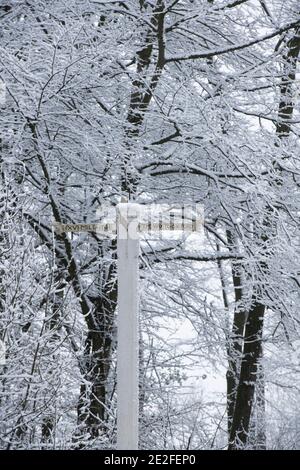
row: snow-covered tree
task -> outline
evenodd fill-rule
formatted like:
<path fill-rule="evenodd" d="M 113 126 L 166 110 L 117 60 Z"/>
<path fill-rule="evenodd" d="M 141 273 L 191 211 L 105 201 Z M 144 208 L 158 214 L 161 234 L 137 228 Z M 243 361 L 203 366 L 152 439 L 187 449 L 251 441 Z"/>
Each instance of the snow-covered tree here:
<path fill-rule="evenodd" d="M 140 271 L 142 279 L 141 324 L 141 443 L 142 447 L 189 448 L 265 448 L 269 419 L 275 419 L 271 394 L 281 383 L 282 365 L 273 357 L 280 347 L 289 355 L 299 337 L 297 298 L 299 287 L 299 98 L 297 90 L 300 41 L 300 12 L 297 0 L 181 0 L 71 1 L 7 0 L 0 5 L 0 78 L 7 91 L 0 110 L 1 206 L 1 257 L 0 261 L 1 339 L 8 337 L 7 364 L 1 372 L 2 447 L 7 448 L 103 448 L 115 446 L 115 320 L 117 312 L 116 242 L 93 233 L 72 235 L 54 233 L 52 222 L 96 222 L 106 204 L 116 205 L 124 194 L 142 204 L 160 203 L 203 204 L 205 211 L 205 239 L 143 240 Z M 203 368 L 216 368 L 227 382 L 227 397 L 217 397 L 207 405 L 200 393 L 182 401 L 182 389 L 190 390 L 191 375 Z M 185 324 L 181 342 L 173 339 Z M 264 364 L 275 373 L 271 378 Z M 272 444 L 281 440 L 273 435 Z"/>

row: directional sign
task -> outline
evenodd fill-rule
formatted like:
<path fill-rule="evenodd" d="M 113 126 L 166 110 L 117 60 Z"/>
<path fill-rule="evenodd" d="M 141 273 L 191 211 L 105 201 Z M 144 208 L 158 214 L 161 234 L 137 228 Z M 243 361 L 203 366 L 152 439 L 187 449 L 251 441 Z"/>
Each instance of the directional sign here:
<path fill-rule="evenodd" d="M 117 347 L 117 448 L 121 450 L 131 450 L 138 449 L 138 422 L 139 400 L 138 396 L 139 390 L 139 331 L 138 327 L 139 319 L 139 276 L 138 272 L 140 243 L 139 239 L 142 232 L 156 232 L 160 234 L 170 231 L 200 232 L 203 226 L 203 218 L 202 205 L 158 205 L 144 206 L 133 203 L 121 203 L 116 206 L 115 220 L 107 222 L 86 224 L 63 224 L 55 222 L 54 227 L 57 233 L 72 232 L 95 232 L 101 236 L 117 237 L 118 271 L 118 322 Z"/>

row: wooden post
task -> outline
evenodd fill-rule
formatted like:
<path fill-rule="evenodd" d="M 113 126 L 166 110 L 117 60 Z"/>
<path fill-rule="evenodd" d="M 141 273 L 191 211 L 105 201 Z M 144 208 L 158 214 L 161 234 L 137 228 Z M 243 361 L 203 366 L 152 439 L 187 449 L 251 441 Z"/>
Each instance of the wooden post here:
<path fill-rule="evenodd" d="M 117 205 L 117 220 L 110 223 L 84 224 L 70 224 L 54 223 L 54 228 L 58 233 L 69 232 L 96 232 L 102 236 L 117 236 L 118 272 L 118 301 L 117 364 L 117 448 L 121 450 L 138 450 L 138 422 L 139 400 L 139 296 L 139 232 L 170 230 L 171 231 L 177 230 L 191 232 L 199 231 L 203 225 L 203 214 L 199 205 L 194 215 L 185 215 L 184 207 L 180 207 L 179 218 L 176 222 L 175 213 L 170 212 L 169 224 L 163 227 L 162 214 L 158 214 L 159 218 L 158 224 L 150 220 L 143 223 L 139 221 L 140 208 L 139 204 L 123 202 Z"/>
<path fill-rule="evenodd" d="M 139 256 L 138 205 L 131 203 L 122 203 L 117 206 L 117 229 L 118 277 L 118 328 L 117 339 L 118 343 L 117 356 L 117 448 L 121 450 L 133 450 L 138 449 L 138 445 L 139 373 L 139 340 L 138 335 L 139 289 L 138 284 Z"/>

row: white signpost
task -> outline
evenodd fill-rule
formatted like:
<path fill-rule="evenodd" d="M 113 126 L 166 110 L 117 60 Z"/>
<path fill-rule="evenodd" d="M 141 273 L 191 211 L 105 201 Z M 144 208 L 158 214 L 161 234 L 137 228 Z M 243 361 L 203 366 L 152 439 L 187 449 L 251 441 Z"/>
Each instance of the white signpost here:
<path fill-rule="evenodd" d="M 138 423 L 139 401 L 138 397 L 139 391 L 139 368 L 138 301 L 139 285 L 138 287 L 139 251 L 138 217 L 139 207 L 135 204 L 120 203 L 117 208 L 117 238 L 118 274 L 118 316 L 117 339 L 117 448 L 121 450 L 138 449 Z"/>
<path fill-rule="evenodd" d="M 129 202 L 117 204 L 116 222 L 95 224 L 66 224 L 54 223 L 55 230 L 59 233 L 93 231 L 104 236 L 117 236 L 118 274 L 118 317 L 117 340 L 117 450 L 133 450 L 138 449 L 138 424 L 139 402 L 139 331 L 138 327 L 139 319 L 139 252 L 140 248 L 139 233 L 144 232 L 182 231 L 192 232 L 199 231 L 203 225 L 203 218 L 202 207 L 197 205 L 193 215 L 185 213 L 190 206 L 175 206 L 176 210 L 172 214 L 172 206 L 169 207 L 169 219 L 164 221 L 163 217 L 168 211 L 164 210 L 164 214 L 156 212 L 158 208 L 163 206 L 153 206 L 156 211 L 150 212 L 150 218 L 143 222 L 140 216 L 144 206 Z"/>

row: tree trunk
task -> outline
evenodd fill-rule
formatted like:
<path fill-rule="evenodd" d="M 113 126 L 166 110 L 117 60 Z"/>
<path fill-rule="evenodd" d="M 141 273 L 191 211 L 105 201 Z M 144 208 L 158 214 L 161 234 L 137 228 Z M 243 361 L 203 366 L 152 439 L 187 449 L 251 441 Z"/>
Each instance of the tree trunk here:
<path fill-rule="evenodd" d="M 231 335 L 227 349 L 228 363 L 228 368 L 226 376 L 227 384 L 227 408 L 228 430 L 228 439 L 230 436 L 231 428 L 236 398 L 236 393 L 239 380 L 240 371 L 243 348 L 243 341 L 246 318 L 246 313 L 240 304 L 243 296 L 242 283 L 242 267 L 240 261 L 232 262 L 232 278 L 234 290 L 235 302 L 234 316 L 233 321 Z M 235 240 L 231 231 L 227 229 L 227 237 L 230 250 L 237 251 L 237 241 Z"/>
<path fill-rule="evenodd" d="M 244 351 L 240 375 L 239 385 L 238 385 L 228 449 L 233 450 L 244 448 L 247 444 L 249 433 L 251 416 L 253 407 L 255 388 L 257 381 L 259 362 L 262 352 L 262 337 L 265 308 L 262 299 L 264 293 L 259 286 L 259 282 L 265 282 L 265 280 L 258 280 L 254 286 L 252 298 L 252 307 L 249 311 L 245 330 L 244 341 Z M 288 137 L 291 129 L 291 119 L 293 115 L 294 108 L 293 91 L 293 85 L 295 81 L 297 62 L 300 49 L 300 30 L 298 27 L 296 32 L 286 45 L 287 49 L 285 57 L 286 62 L 285 67 L 286 73 L 283 77 L 280 87 L 280 99 L 278 113 L 278 120 L 276 128 L 276 135 L 281 139 Z M 263 231 L 260 242 L 265 245 L 263 248 L 266 259 L 269 254 L 268 242 L 272 241 L 272 237 L 276 230 L 276 224 L 272 207 L 267 207 L 262 226 Z M 269 277 L 267 262 L 259 262 L 257 269 L 265 278 Z M 275 178 L 281 185 L 278 174 L 281 170 L 274 161 Z M 267 285 L 263 287 L 267 292 Z"/>
<path fill-rule="evenodd" d="M 237 390 L 236 399 L 230 435 L 229 450 L 236 450 L 243 447 L 247 444 L 252 407 L 254 398 L 255 386 L 257 376 L 259 360 L 261 355 L 261 344 L 265 306 L 257 300 L 249 312 L 246 324 L 245 331 L 244 349 L 239 382 Z"/>

